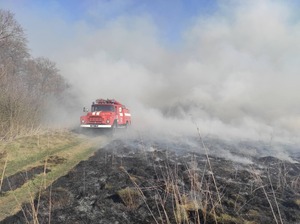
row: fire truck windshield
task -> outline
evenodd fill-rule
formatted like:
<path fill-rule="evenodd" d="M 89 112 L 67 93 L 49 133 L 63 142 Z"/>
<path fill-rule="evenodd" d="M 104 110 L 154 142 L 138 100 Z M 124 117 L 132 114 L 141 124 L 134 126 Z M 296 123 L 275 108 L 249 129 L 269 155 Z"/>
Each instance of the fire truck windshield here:
<path fill-rule="evenodd" d="M 110 105 L 92 105 L 91 111 L 93 112 L 96 111 L 112 111 L 113 113 L 114 109 L 114 106 Z"/>

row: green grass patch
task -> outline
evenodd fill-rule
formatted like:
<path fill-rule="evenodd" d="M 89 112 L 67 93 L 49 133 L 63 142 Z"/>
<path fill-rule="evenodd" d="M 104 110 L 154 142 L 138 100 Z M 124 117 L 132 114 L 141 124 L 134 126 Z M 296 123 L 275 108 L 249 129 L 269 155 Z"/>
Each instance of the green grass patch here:
<path fill-rule="evenodd" d="M 43 165 L 51 170 L 51 172 L 39 174 L 19 188 L 13 191 L 8 192 L 4 195 L 0 195 L 0 221 L 6 217 L 14 214 L 20 210 L 22 203 L 30 203 L 32 198 L 44 189 L 49 186 L 57 179 L 62 176 L 67 174 L 73 167 L 77 165 L 80 161 L 85 160 L 91 156 L 100 146 L 105 144 L 106 139 L 101 137 L 90 139 L 78 136 L 68 132 L 56 132 L 52 133 L 47 133 L 43 135 L 20 138 L 12 142 L 4 143 L 0 143 L 0 155 L 4 155 L 0 159 L 0 176 L 4 167 L 4 163 L 7 158 L 7 166 L 5 170 L 5 176 L 9 176 L 20 171 L 33 167 Z M 49 156 L 55 156 L 58 158 L 63 158 L 63 162 L 59 163 L 47 163 Z"/>
<path fill-rule="evenodd" d="M 6 143 L 0 141 L 0 154 L 5 152 L 8 160 L 7 163 L 7 167 L 5 172 L 5 176 L 9 176 L 21 170 L 25 169 L 29 166 L 35 165 L 35 163 L 47 157 L 47 156 L 54 155 L 58 153 L 69 149 L 81 143 L 84 139 L 80 139 L 71 133 L 67 132 L 56 132 L 52 133 L 46 133 L 42 135 L 34 136 L 29 136 L 17 139 L 15 141 Z M 1 170 L 1 159 L 0 161 L 0 172 Z M 6 158 L 2 158 L 3 161 Z"/>

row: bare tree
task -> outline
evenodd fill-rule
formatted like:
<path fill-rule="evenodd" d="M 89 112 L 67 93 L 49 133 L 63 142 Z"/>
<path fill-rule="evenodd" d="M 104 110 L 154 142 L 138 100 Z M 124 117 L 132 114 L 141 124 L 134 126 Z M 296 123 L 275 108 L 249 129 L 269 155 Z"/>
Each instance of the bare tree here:
<path fill-rule="evenodd" d="M 0 9 L 0 61 L 0 65 L 4 65 L 12 61 L 14 65 L 18 66 L 22 63 L 24 58 L 29 57 L 27 46 L 27 41 L 23 29 L 19 23 L 14 19 L 14 14 L 9 11 L 4 10 Z"/>
<path fill-rule="evenodd" d="M 36 59 L 31 59 L 27 61 L 27 66 L 26 70 L 28 74 L 27 75 L 23 83 L 26 83 L 26 87 L 28 92 L 29 98 L 31 102 L 31 106 L 32 112 L 36 114 L 36 118 L 40 117 L 39 114 L 40 113 L 47 108 L 49 100 L 54 98 L 59 99 L 63 96 L 65 91 L 68 87 L 68 86 L 64 79 L 60 74 L 55 64 L 55 63 L 44 57 L 41 57 Z"/>
<path fill-rule="evenodd" d="M 33 60 L 28 52 L 27 41 L 23 29 L 19 23 L 15 20 L 14 15 L 9 11 L 0 9 L 0 137 L 13 137 L 19 134 L 24 130 L 36 127 L 40 122 L 42 112 L 46 107 L 45 103 L 49 97 L 54 97 L 58 98 L 63 93 L 67 86 L 63 78 L 56 67 L 55 63 L 46 58 L 41 57 Z"/>

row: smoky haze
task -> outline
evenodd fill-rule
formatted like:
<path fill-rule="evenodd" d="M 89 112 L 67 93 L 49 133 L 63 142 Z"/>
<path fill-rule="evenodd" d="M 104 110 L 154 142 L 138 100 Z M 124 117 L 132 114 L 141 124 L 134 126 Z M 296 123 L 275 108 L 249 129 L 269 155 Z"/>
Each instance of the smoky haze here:
<path fill-rule="evenodd" d="M 221 5 L 219 11 L 208 18 L 197 17 L 192 25 L 184 30 L 182 41 L 175 50 L 161 42 L 157 36 L 158 30 L 148 16 L 134 17 L 120 17 L 99 30 L 83 26 L 76 32 L 84 33 L 75 40 L 67 51 L 69 55 L 61 66 L 63 71 L 74 87 L 80 90 L 81 101 L 86 105 L 97 97 L 114 98 L 126 104 L 132 110 L 134 126 L 140 130 L 164 131 L 169 132 L 180 131 L 192 134 L 196 129 L 193 123 L 197 124 L 204 133 L 235 137 L 242 137 L 267 140 L 272 137 L 279 139 L 295 137 L 300 127 L 299 105 L 300 99 L 298 84 L 300 80 L 298 73 L 299 45 L 299 20 L 287 6 L 272 1 L 254 1 L 245 5 L 235 3 L 227 7 Z"/>
<path fill-rule="evenodd" d="M 72 93 L 77 103 L 72 112 L 62 113 L 77 124 L 83 106 L 88 106 L 97 98 L 114 98 L 129 107 L 132 113 L 133 125 L 136 130 L 155 133 L 173 133 L 196 134 L 196 124 L 203 134 L 225 137 L 247 138 L 259 140 L 273 140 L 295 141 L 300 128 L 299 59 L 300 53 L 300 29 L 299 16 L 287 3 L 276 1 L 232 1 L 223 6 L 220 0 L 217 12 L 210 15 L 195 17 L 180 34 L 180 39 L 168 44 L 161 37 L 159 27 L 148 14 L 130 15 L 124 14 L 105 22 L 91 11 L 95 21 L 99 20 L 100 26 L 93 25 L 83 20 L 69 25 L 63 22 L 57 24 L 52 33 L 67 31 L 69 35 L 62 35 L 60 40 L 52 42 L 47 49 L 51 58 L 57 62 L 62 74 L 72 86 Z M 43 26 L 36 21 L 36 27 Z M 55 45 L 55 50 L 51 49 L 51 45 Z"/>

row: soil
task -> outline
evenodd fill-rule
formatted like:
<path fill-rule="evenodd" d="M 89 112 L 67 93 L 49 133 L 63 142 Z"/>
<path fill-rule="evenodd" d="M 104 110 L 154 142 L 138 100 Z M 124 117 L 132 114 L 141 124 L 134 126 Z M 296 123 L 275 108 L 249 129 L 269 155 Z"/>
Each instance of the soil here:
<path fill-rule="evenodd" d="M 266 146 L 253 146 L 246 142 L 238 144 L 231 144 L 217 140 L 206 141 L 206 148 L 197 143 L 167 143 L 163 141 L 154 141 L 147 143 L 134 139 L 117 139 L 95 153 L 89 160 L 80 162 L 77 166 L 66 175 L 60 178 L 44 191 L 39 200 L 34 201 L 38 207 L 37 216 L 39 223 L 91 223 L 114 224 L 139 223 L 234 223 L 300 223 L 300 169 L 299 158 L 295 156 L 292 160 L 283 160 L 263 153 Z M 19 213 L 2 221 L 1 223 L 27 223 L 34 219 L 31 205 L 25 204 Z M 235 150 L 243 146 L 244 152 Z M 260 153 L 253 155 L 251 150 Z"/>

